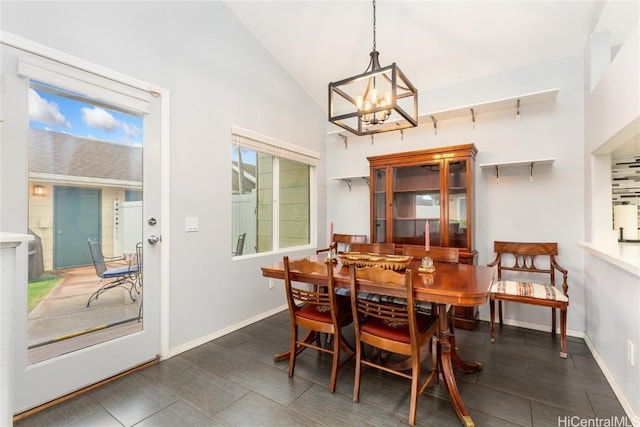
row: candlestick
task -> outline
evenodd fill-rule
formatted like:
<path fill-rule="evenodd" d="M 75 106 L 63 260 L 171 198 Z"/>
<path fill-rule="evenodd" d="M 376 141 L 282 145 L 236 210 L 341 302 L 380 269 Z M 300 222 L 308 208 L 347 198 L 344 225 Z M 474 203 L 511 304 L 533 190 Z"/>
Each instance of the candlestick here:
<path fill-rule="evenodd" d="M 429 227 L 429 223 L 428 218 L 425 223 L 425 250 L 428 252 L 430 249 L 430 242 Z"/>
<path fill-rule="evenodd" d="M 333 241 L 333 222 L 330 222 L 330 226 L 329 239 L 329 246 Z"/>

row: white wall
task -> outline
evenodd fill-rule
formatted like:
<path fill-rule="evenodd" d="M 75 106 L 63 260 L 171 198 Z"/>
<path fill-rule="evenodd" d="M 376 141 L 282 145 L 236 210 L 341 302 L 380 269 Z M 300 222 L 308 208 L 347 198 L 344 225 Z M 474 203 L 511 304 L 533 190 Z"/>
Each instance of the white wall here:
<path fill-rule="evenodd" d="M 612 62 L 585 87 L 585 151 L 584 162 L 586 166 L 585 188 L 586 198 L 585 211 L 587 240 L 593 241 L 598 233 L 612 229 L 611 186 L 611 172 L 610 153 L 618 147 L 640 139 L 640 58 L 640 34 L 637 25 Z M 640 416 L 640 359 L 637 354 L 640 347 L 640 277 L 619 268 L 589 253 L 585 253 L 585 306 L 587 315 L 585 329 L 586 338 L 594 348 L 596 357 L 605 368 L 605 375 L 616 385 L 614 389 L 626 410 Z M 586 68 L 593 62 L 599 62 L 601 57 L 602 40 L 606 35 L 596 34 L 585 48 Z M 636 353 L 634 367 L 627 360 L 627 341 L 632 342 Z"/>
<path fill-rule="evenodd" d="M 170 187 L 164 197 L 170 197 L 171 236 L 162 243 L 170 245 L 169 344 L 173 352 L 202 341 L 231 326 L 267 312 L 285 304 L 283 288 L 269 289 L 267 280 L 261 276 L 260 265 L 280 259 L 281 255 L 231 261 L 229 246 L 231 239 L 231 181 L 230 166 L 231 126 L 236 125 L 320 152 L 318 179 L 325 181 L 324 148 L 325 116 L 221 2 L 3 2 L 1 21 L 3 30 L 167 89 L 171 95 Z M 184 217 L 198 217 L 200 232 L 184 233 Z M 319 223 L 325 226 L 325 192 L 318 193 Z"/>
<path fill-rule="evenodd" d="M 568 328 L 580 334 L 584 329 L 583 252 L 577 248 L 577 242 L 583 239 L 583 146 L 583 64 L 582 57 L 576 56 L 420 93 L 420 114 L 555 88 L 560 88 L 556 101 L 531 105 L 521 109 L 521 121 L 516 123 L 516 108 L 476 116 L 475 130 L 472 125 L 471 117 L 439 122 L 437 136 L 429 124 L 405 131 L 403 141 L 399 132 L 376 135 L 372 146 L 370 137 L 349 137 L 347 150 L 341 138 L 332 135 L 328 137 L 328 177 L 368 174 L 367 156 L 473 142 L 478 150 L 475 174 L 475 238 L 479 264 L 486 264 L 493 259 L 493 240 L 535 241 L 557 241 L 559 245 L 559 262 L 569 269 L 569 292 L 571 304 L 568 314 Z M 327 181 L 327 219 L 334 222 L 336 232 L 369 234 L 369 189 L 365 183 L 354 183 L 351 193 L 343 182 Z M 512 303 L 506 309 L 506 320 L 544 329 L 550 326 L 550 310 Z M 496 183 L 494 171 L 481 171 L 477 164 L 555 157 L 553 165 L 534 168 L 534 181 L 529 183 L 529 168 L 502 170 L 500 182 Z M 481 308 L 481 318 L 488 319 L 488 305 Z"/>

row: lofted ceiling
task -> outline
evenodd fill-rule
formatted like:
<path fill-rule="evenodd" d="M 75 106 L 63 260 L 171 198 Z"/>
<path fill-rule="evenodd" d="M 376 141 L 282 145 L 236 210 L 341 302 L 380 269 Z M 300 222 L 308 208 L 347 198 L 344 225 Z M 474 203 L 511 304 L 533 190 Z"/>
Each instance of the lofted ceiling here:
<path fill-rule="evenodd" d="M 376 6 L 376 42 L 382 67 L 395 62 L 420 91 L 446 86 L 459 82 L 582 53 L 590 33 L 594 31 L 611 30 L 612 43 L 621 43 L 638 21 L 637 0 L 601 2 L 576 0 L 572 1 L 535 0 L 531 1 L 460 1 L 456 0 L 422 1 L 378 0 Z M 373 10 L 371 1 L 290 1 L 228 1 L 227 6 L 323 110 L 327 109 L 327 83 L 362 73 L 367 67 L 373 43 Z"/>

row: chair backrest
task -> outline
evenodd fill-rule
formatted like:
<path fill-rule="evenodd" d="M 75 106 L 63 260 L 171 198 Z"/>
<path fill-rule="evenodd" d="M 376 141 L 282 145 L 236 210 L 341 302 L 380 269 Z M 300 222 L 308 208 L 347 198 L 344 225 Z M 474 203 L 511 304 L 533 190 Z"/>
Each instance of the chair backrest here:
<path fill-rule="evenodd" d="M 342 251 L 347 252 L 351 250 L 350 248 L 351 244 L 356 243 L 367 243 L 367 235 L 342 234 L 338 234 L 334 233 L 332 241 L 336 244 L 336 251 Z"/>
<path fill-rule="evenodd" d="M 351 251 L 350 245 L 356 243 L 367 243 L 367 235 L 344 234 L 340 234 L 334 233 L 332 236 L 332 240 L 329 248 L 320 249 L 315 252 L 318 253 L 325 252 L 334 247 L 337 252 L 347 252 Z"/>
<path fill-rule="evenodd" d="M 417 342 L 416 310 L 415 306 L 411 270 L 399 272 L 378 267 L 369 267 L 357 268 L 353 264 L 350 268 L 350 291 L 354 324 L 358 332 L 363 319 L 374 317 L 391 326 L 408 325 L 412 342 Z M 406 298 L 406 304 L 398 304 L 376 301 L 380 295 L 397 295 L 401 292 Z M 367 295 L 367 298 L 359 298 L 358 295 Z M 406 350 L 401 353 L 406 355 Z"/>
<path fill-rule="evenodd" d="M 329 262 L 315 262 L 305 258 L 290 261 L 288 256 L 284 256 L 284 278 L 286 294 L 290 315 L 295 317 L 295 312 L 299 309 L 298 302 L 314 305 L 320 310 L 325 308 L 332 311 L 331 316 L 334 324 L 338 324 L 335 310 L 336 304 L 336 296 L 334 290 L 334 273 L 335 261 Z M 327 275 L 327 280 L 326 286 L 311 286 L 308 284 L 294 279 L 291 272 L 299 272 L 305 274 L 312 274 Z"/>
<path fill-rule="evenodd" d="M 90 251 L 96 272 L 99 277 L 102 277 L 107 268 L 102 251 L 100 241 L 96 238 L 89 238 L 88 243 Z"/>
<path fill-rule="evenodd" d="M 494 250 L 496 257 L 493 262 L 487 265 L 497 267 L 498 280 L 503 279 L 503 271 L 509 271 L 518 272 L 524 274 L 546 275 L 549 280 L 549 284 L 555 285 L 555 271 L 557 270 L 563 274 L 563 282 L 562 286 L 564 294 L 567 295 L 568 290 L 567 277 L 567 270 L 560 266 L 556 259 L 558 252 L 558 245 L 554 242 L 516 242 L 494 241 Z M 546 265 L 541 265 L 540 261 L 544 262 Z"/>
<path fill-rule="evenodd" d="M 350 251 L 353 252 L 375 253 L 378 254 L 395 254 L 395 243 L 352 243 L 350 247 Z"/>
<path fill-rule="evenodd" d="M 143 246 L 142 242 L 138 242 L 136 245 L 136 261 L 138 269 L 138 272 L 139 276 L 142 276 L 143 270 Z"/>
<path fill-rule="evenodd" d="M 243 250 L 246 237 L 246 232 L 238 236 L 237 244 L 235 252 L 234 251 L 233 256 L 238 256 L 243 254 Z"/>
<path fill-rule="evenodd" d="M 459 263 L 459 248 L 431 246 L 428 252 L 426 251 L 424 246 L 420 245 L 403 245 L 403 255 L 407 255 L 416 258 L 423 258 L 428 254 L 435 261 L 454 263 Z"/>

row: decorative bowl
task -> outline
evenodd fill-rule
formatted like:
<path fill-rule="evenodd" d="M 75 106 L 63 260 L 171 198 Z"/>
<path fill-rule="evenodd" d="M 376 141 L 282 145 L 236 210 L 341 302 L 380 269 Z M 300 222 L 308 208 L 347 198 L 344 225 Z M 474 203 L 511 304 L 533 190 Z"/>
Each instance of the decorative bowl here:
<path fill-rule="evenodd" d="M 343 265 L 347 266 L 354 265 L 358 267 L 378 267 L 398 271 L 405 270 L 409 265 L 412 259 L 411 256 L 384 254 L 380 254 L 357 252 L 346 252 L 337 254 Z"/>

